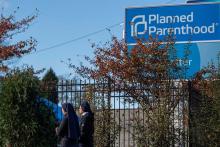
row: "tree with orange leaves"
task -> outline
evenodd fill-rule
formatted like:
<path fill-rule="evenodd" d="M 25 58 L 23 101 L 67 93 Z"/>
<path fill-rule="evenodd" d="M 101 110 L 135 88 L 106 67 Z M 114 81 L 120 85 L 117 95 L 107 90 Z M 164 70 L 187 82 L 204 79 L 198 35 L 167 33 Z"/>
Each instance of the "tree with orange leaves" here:
<path fill-rule="evenodd" d="M 25 18 L 19 21 L 15 21 L 15 19 L 13 15 L 8 16 L 6 17 L 2 15 L 0 17 L 0 72 L 4 72 L 8 70 L 8 67 L 6 61 L 8 61 L 14 58 L 18 58 L 25 54 L 29 53 L 34 49 L 35 49 L 36 44 L 36 40 L 34 40 L 31 36 L 29 40 L 20 41 L 14 44 L 7 44 L 5 43 L 9 41 L 17 34 L 23 32 L 27 29 L 29 25 L 36 17 L 35 15 L 30 17 Z"/>
<path fill-rule="evenodd" d="M 185 127 L 186 129 L 188 120 L 182 120 L 184 119 L 188 119 L 187 114 L 187 105 L 184 105 L 186 100 L 184 90 L 185 83 L 183 79 L 185 72 L 186 66 L 181 67 L 178 63 L 178 59 L 176 55 L 175 42 L 171 34 L 164 41 L 160 41 L 156 38 L 149 37 L 149 40 L 137 40 L 136 45 L 131 48 L 124 41 L 120 41 L 116 38 L 113 37 L 113 41 L 103 47 L 93 45 L 95 48 L 94 54 L 95 54 L 94 58 L 86 57 L 86 60 L 90 62 L 92 66 L 83 66 L 77 67 L 70 63 L 69 67 L 73 68 L 80 75 L 85 78 L 92 78 L 98 81 L 106 80 L 112 88 L 116 91 L 123 91 L 126 96 L 125 101 L 129 103 L 138 103 L 144 114 L 144 118 L 133 118 L 133 127 L 135 131 L 131 132 L 138 146 L 165 146 L 178 145 L 186 143 L 187 134 L 185 134 Z M 177 126 L 175 119 L 179 121 L 186 122 L 183 126 Z M 187 55 L 183 62 L 187 63 Z M 177 113 L 181 110 L 181 114 Z M 138 135 L 141 131 L 142 135 Z"/>

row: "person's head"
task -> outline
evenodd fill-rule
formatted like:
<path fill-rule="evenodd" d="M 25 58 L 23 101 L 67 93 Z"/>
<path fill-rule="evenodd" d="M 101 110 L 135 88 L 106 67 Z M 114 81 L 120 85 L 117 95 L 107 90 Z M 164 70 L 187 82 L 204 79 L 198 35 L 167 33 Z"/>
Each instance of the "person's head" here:
<path fill-rule="evenodd" d="M 83 101 L 80 106 L 79 113 L 80 111 L 80 115 L 81 114 L 85 112 L 90 112 L 91 113 L 92 112 L 89 104 L 87 101 Z"/>
<path fill-rule="evenodd" d="M 78 139 L 79 137 L 80 131 L 79 127 L 78 118 L 73 107 L 70 103 L 66 103 L 62 104 L 62 111 L 65 117 L 63 118 L 68 119 L 68 128 L 67 126 L 68 132 L 68 138 L 74 139 Z"/>
<path fill-rule="evenodd" d="M 75 112 L 73 106 L 69 103 L 65 103 L 63 104 L 62 105 L 62 112 L 65 116 L 69 113 L 74 113 Z"/>

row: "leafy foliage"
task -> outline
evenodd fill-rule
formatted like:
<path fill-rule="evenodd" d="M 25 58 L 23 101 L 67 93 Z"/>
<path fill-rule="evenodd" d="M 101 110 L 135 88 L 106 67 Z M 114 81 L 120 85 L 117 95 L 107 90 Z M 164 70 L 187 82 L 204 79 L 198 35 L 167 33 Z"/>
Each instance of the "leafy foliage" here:
<path fill-rule="evenodd" d="M 145 119 L 143 124 L 143 118 L 133 119 L 133 127 L 136 132 L 131 132 L 136 141 L 139 146 L 158 146 L 162 145 L 166 146 L 175 145 L 176 143 L 183 144 L 178 136 L 184 138 L 185 136 L 184 132 L 185 130 L 183 126 L 173 127 L 178 125 L 172 120 L 177 119 L 182 122 L 187 111 L 186 105 L 181 106 L 182 117 L 177 117 L 176 114 L 178 107 L 180 103 L 186 103 L 183 97 L 186 84 L 181 80 L 184 76 L 186 65 L 182 67 L 179 66 L 174 44 L 175 44 L 172 36 L 168 36 L 164 44 L 156 38 L 149 37 L 149 41 L 141 40 L 137 40 L 137 44 L 131 49 L 127 46 L 125 42 L 120 41 L 115 38 L 108 44 L 103 47 L 95 46 L 95 57 L 92 59 L 86 56 L 86 60 L 90 62 L 92 66 L 87 67 L 82 65 L 78 68 L 70 63 L 69 66 L 74 69 L 83 77 L 88 78 L 92 78 L 98 81 L 107 80 L 111 82 L 110 87 L 114 88 L 115 91 L 123 91 L 126 96 L 126 102 L 131 103 L 136 103 L 140 104 L 140 108 L 144 111 Z M 144 129 L 146 133 L 139 135 Z M 177 83 L 175 79 L 181 79 Z M 185 55 L 184 63 L 187 58 Z"/>
<path fill-rule="evenodd" d="M 219 76 L 217 71 L 219 71 L 213 66 L 208 66 L 197 73 L 195 78 L 192 82 L 190 90 L 191 94 L 191 103 L 190 124 L 190 128 L 191 144 L 195 146 L 200 146 L 215 147 L 219 146 L 220 142 L 220 82 L 218 78 Z"/>
<path fill-rule="evenodd" d="M 40 147 L 51 146 L 51 147 L 56 145 L 55 131 L 55 119 L 49 108 L 40 102 L 37 98 L 39 94 L 39 82 L 38 77 L 34 76 L 34 72 L 32 68 L 27 68 L 23 69 L 16 69 L 7 74 L 2 83 L 2 87 L 0 95 L 0 127 L 2 143 L 2 147 L 6 145 L 16 147 L 28 147 L 33 146 Z"/>
<path fill-rule="evenodd" d="M 53 102 L 57 104 L 58 102 L 58 92 L 57 90 L 58 78 L 52 68 L 50 68 L 46 73 L 42 79 L 42 83 L 41 90 L 42 91 L 41 96 L 48 99 Z"/>
<path fill-rule="evenodd" d="M 109 103 L 108 96 L 104 97 L 102 96 L 98 96 L 97 93 L 99 93 L 100 94 L 103 89 L 102 90 L 100 89 L 102 88 L 91 85 L 87 85 L 86 88 L 85 99 L 90 103 L 92 110 L 94 113 L 95 121 L 94 126 L 95 124 L 94 137 L 94 143 L 96 147 L 108 147 L 115 143 L 120 131 L 120 127 L 113 117 L 112 111 L 111 110 L 111 106 Z"/>
<path fill-rule="evenodd" d="M 108 103 L 109 101 L 108 97 L 99 96 L 95 93 L 100 93 L 100 87 L 95 87 L 92 85 L 87 85 L 86 88 L 85 99 L 90 103 L 92 110 L 94 113 L 95 122 L 94 123 L 95 128 L 94 133 L 94 143 L 96 147 L 108 147 L 114 145 L 118 137 L 120 131 L 120 127 L 114 118 L 111 109 L 111 105 Z"/>
<path fill-rule="evenodd" d="M 113 146 L 115 143 L 118 137 L 120 131 L 120 127 L 113 117 L 113 114 L 110 108 L 109 110 L 107 104 L 104 103 L 106 102 L 102 102 L 102 103 L 97 103 L 97 105 L 100 104 L 101 107 L 102 108 L 95 111 L 95 127 L 94 140 L 97 147 L 106 147 Z"/>
<path fill-rule="evenodd" d="M 10 41 L 16 34 L 23 32 L 27 29 L 29 25 L 36 17 L 37 16 L 33 16 L 25 18 L 19 21 L 15 21 L 15 19 L 13 15 L 7 16 L 9 17 L 4 17 L 2 14 L 0 17 L 0 71 L 3 72 L 4 72 L 8 70 L 8 67 L 6 63 L 5 62 L 15 57 L 21 57 L 21 56 L 30 52 L 35 48 L 36 44 L 36 40 L 34 40 L 31 36 L 30 39 L 24 41 L 20 41 L 14 44 L 7 44 L 6 42 Z"/>

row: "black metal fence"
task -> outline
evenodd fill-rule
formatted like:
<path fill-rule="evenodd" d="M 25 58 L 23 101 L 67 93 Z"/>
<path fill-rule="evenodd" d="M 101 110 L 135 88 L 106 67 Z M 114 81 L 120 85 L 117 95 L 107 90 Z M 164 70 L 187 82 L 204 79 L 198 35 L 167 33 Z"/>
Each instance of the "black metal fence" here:
<path fill-rule="evenodd" d="M 58 104 L 66 102 L 70 102 L 74 107 L 78 113 L 79 106 L 81 102 L 85 99 L 90 102 L 92 109 L 95 114 L 95 135 L 94 133 L 95 145 L 97 147 L 108 147 L 106 146 L 119 147 L 151 146 L 152 139 L 147 139 L 143 142 L 141 141 L 145 139 L 146 132 L 150 131 L 145 123 L 149 121 L 149 115 L 143 109 L 141 104 L 135 101 L 128 101 L 132 98 L 126 94 L 123 87 L 119 90 L 115 88 L 113 83 L 109 84 L 109 82 L 105 81 L 98 82 L 93 80 L 62 80 L 55 84 L 54 83 L 50 84 L 43 90 L 44 94 L 48 96 L 52 93 L 53 97 L 49 97 L 50 101 L 57 101 L 55 97 L 56 95 L 58 98 Z M 188 122 L 189 106 L 188 102 L 189 94 L 188 85 L 184 86 L 177 81 L 176 81 L 171 88 L 171 92 L 170 99 L 173 100 L 178 98 L 179 100 L 174 109 L 175 109 L 169 119 L 168 132 L 172 132 L 172 135 L 166 134 L 171 139 L 168 145 L 175 146 L 189 147 L 189 127 Z M 152 97 L 152 95 L 148 93 L 146 96 L 148 97 Z M 162 144 L 159 146 L 167 146 Z M 142 146 L 140 143 L 142 142 Z"/>

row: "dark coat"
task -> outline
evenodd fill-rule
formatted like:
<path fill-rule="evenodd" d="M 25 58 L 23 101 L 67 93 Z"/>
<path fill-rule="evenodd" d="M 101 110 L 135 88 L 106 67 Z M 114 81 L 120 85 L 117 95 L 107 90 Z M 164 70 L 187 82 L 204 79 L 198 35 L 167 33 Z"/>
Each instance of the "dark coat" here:
<path fill-rule="evenodd" d="M 80 130 L 81 130 L 80 132 L 81 136 L 80 134 L 79 146 L 82 147 L 93 147 L 94 145 L 93 141 L 94 127 L 94 117 L 93 113 L 89 112 L 85 112 L 85 114 L 81 116 L 80 125 Z"/>
<path fill-rule="evenodd" d="M 67 114 L 64 117 L 60 125 L 57 129 L 56 132 L 59 137 L 61 137 L 61 147 L 78 147 L 78 142 L 80 135 L 80 130 L 79 125 L 78 118 L 74 110 L 74 109 L 71 104 L 67 103 L 64 103 L 62 106 L 62 107 Z"/>
<path fill-rule="evenodd" d="M 76 139 L 72 139 L 68 138 L 68 118 L 66 117 L 64 117 L 58 129 L 57 128 L 57 132 L 56 132 L 59 137 L 61 137 L 61 147 L 78 147 L 78 140 Z"/>

